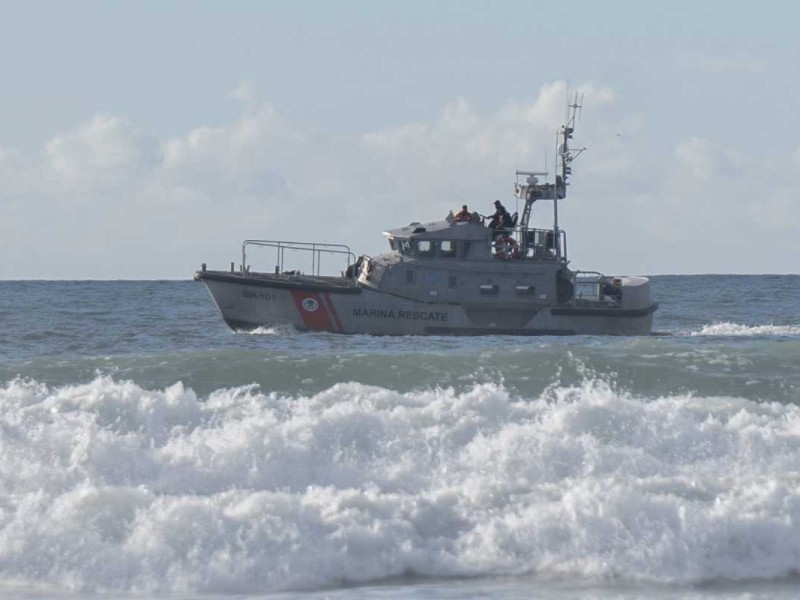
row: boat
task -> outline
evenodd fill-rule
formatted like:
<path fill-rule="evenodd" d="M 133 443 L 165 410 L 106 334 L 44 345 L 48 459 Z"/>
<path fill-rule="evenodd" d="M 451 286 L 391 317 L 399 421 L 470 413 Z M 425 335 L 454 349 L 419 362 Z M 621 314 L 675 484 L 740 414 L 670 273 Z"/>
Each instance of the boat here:
<path fill-rule="evenodd" d="M 230 270 L 210 270 L 204 263 L 194 278 L 204 283 L 224 320 L 234 331 L 290 325 L 298 330 L 350 334 L 401 335 L 650 335 L 653 316 L 659 305 L 651 299 L 649 278 L 637 276 L 608 276 L 598 272 L 572 270 L 568 258 L 566 233 L 558 223 L 558 203 L 566 198 L 574 160 L 586 149 L 571 147 L 583 100 L 574 94 L 567 103 L 567 118 L 558 133 L 554 178 L 546 171 L 517 170 L 513 193 L 523 209 L 504 224 L 490 223 L 478 213 L 457 219 L 452 212 L 444 220 L 411 224 L 385 231 L 390 251 L 376 256 L 355 255 L 347 245 L 256 239 L 243 241 L 240 264 L 231 263 Z M 247 254 L 257 248 L 266 248 L 275 255 L 274 269 L 259 271 L 252 269 Z M 552 203 L 553 226 L 545 229 L 530 227 L 533 209 Z M 310 264 L 310 270 L 287 269 L 287 258 L 304 256 Z M 322 275 L 322 261 L 339 263 L 338 274 Z"/>

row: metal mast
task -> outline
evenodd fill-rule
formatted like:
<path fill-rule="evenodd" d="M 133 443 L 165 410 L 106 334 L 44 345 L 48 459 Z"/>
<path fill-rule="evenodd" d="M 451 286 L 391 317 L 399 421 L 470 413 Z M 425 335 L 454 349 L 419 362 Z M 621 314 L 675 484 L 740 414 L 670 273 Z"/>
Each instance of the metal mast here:
<path fill-rule="evenodd" d="M 548 171 L 516 171 L 517 181 L 515 185 L 516 197 L 525 199 L 525 204 L 520 222 L 523 246 L 527 247 L 530 243 L 526 234 L 528 230 L 533 203 L 538 200 L 554 200 L 554 218 L 553 233 L 556 239 L 560 236 L 558 225 L 558 200 L 566 198 L 566 190 L 569 178 L 572 173 L 572 163 L 586 148 L 570 149 L 570 141 L 573 137 L 576 124 L 580 117 L 584 95 L 575 92 L 567 96 L 565 121 L 557 136 L 556 174 L 554 183 L 547 181 Z M 525 176 L 524 181 L 520 181 L 520 176 Z M 540 182 L 539 177 L 545 178 L 544 182 Z"/>
<path fill-rule="evenodd" d="M 566 110 L 565 123 L 560 132 L 561 142 L 557 149 L 557 165 L 560 158 L 561 174 L 556 176 L 556 189 L 563 188 L 563 195 L 558 193 L 554 198 L 554 231 L 558 233 L 558 199 L 566 197 L 566 189 L 569 177 L 572 173 L 572 163 L 586 148 L 570 149 L 569 140 L 573 139 L 574 130 L 582 108 L 583 94 L 578 97 L 577 91 L 568 97 Z"/>

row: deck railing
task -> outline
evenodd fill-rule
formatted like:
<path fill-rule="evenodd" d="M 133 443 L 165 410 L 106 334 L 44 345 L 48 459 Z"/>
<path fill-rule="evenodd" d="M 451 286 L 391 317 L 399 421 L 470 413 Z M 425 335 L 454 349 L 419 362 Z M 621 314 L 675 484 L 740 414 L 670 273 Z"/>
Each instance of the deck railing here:
<path fill-rule="evenodd" d="M 528 228 L 527 230 L 520 229 L 523 245 L 525 249 L 524 254 L 532 258 L 550 260 L 562 259 L 566 261 L 567 253 L 566 231 L 562 230 Z"/>
<path fill-rule="evenodd" d="M 619 305 L 621 297 L 621 289 L 616 285 L 614 280 L 598 272 L 590 271 L 576 271 L 574 274 L 574 303 L 580 305 L 602 304 L 605 305 Z"/>
<path fill-rule="evenodd" d="M 307 242 L 279 241 L 275 240 L 245 240 L 242 245 L 242 258 L 241 271 L 246 277 L 250 270 L 250 266 L 247 261 L 247 249 L 251 246 L 274 248 L 276 252 L 275 265 L 275 273 L 283 273 L 285 269 L 285 263 L 286 253 L 300 252 L 311 253 L 311 268 L 310 275 L 320 276 L 321 260 L 323 255 L 331 255 L 344 257 L 345 262 L 344 269 L 347 265 L 355 263 L 356 258 L 348 246 L 339 244 L 327 244 Z"/>

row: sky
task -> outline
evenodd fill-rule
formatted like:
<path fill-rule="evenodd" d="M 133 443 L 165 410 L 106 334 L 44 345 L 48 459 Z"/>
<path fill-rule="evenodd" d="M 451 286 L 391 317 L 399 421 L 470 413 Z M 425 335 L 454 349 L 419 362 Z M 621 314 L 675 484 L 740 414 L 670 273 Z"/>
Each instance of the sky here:
<path fill-rule="evenodd" d="M 560 204 L 559 225 L 566 230 L 571 268 L 623 275 L 682 273 L 800 273 L 800 35 L 800 5 L 786 2 L 642 1 L 570 2 L 491 0 L 139 2 L 0 2 L 0 268 L 0 279 L 189 279 L 202 262 L 220 270 L 239 260 L 245 238 L 348 244 L 355 253 L 373 255 L 389 249 L 381 232 L 412 223 L 438 220 L 465 203 L 486 215 L 496 197 L 515 210 L 514 170 L 552 167 L 556 132 L 563 122 L 567 88 L 583 94 L 583 108 L 574 141 L 587 149 L 575 163 L 568 198 Z M 551 226 L 551 205 L 534 207 L 534 225 Z M 251 269 L 272 270 L 272 256 L 254 254 Z"/>

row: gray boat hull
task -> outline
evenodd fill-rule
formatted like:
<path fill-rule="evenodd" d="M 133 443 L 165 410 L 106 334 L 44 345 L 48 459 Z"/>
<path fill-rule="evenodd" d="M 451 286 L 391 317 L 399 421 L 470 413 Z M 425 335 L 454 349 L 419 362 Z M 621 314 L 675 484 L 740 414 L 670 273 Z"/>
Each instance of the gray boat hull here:
<path fill-rule="evenodd" d="M 659 305 L 650 301 L 646 278 L 636 282 L 630 295 L 634 302 L 617 306 L 582 306 L 578 304 L 558 305 L 499 306 L 495 304 L 419 301 L 365 287 L 350 279 L 260 274 L 242 274 L 217 271 L 199 271 L 194 277 L 204 283 L 227 324 L 237 330 L 289 325 L 301 331 L 323 331 L 346 334 L 401 335 L 647 335 L 651 332 L 653 314 Z"/>

